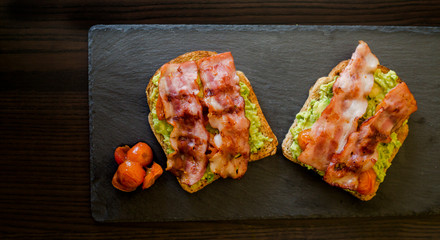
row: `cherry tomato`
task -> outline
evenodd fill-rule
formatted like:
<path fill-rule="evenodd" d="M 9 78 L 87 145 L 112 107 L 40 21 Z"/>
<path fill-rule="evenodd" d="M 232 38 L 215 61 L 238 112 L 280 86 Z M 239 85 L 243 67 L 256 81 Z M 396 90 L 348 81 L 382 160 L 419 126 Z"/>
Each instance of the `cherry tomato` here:
<path fill-rule="evenodd" d="M 120 164 L 112 180 L 112 183 L 114 187 L 122 191 L 129 192 L 136 190 L 137 187 L 141 185 L 144 179 L 146 173 L 141 164 L 138 162 L 127 160 L 121 164 Z"/>
<path fill-rule="evenodd" d="M 312 141 L 312 139 L 310 135 L 311 129 L 307 129 L 302 131 L 298 134 L 298 143 L 301 149 L 304 150 L 308 144 Z"/>
<path fill-rule="evenodd" d="M 162 175 L 163 171 L 163 170 L 160 165 L 154 162 L 153 162 L 152 166 L 149 168 L 147 170 L 143 183 L 142 189 L 145 189 L 151 187 L 154 183 L 156 179 Z"/>
<path fill-rule="evenodd" d="M 359 177 L 359 182 L 357 190 L 360 194 L 367 195 L 371 194 L 374 192 L 374 188 L 376 181 L 376 175 L 373 169 L 369 169 L 369 170 L 362 172 Z"/>
<path fill-rule="evenodd" d="M 153 158 L 153 154 L 151 149 L 148 144 L 141 142 L 139 142 L 130 149 L 127 153 L 127 160 L 138 162 L 144 167 L 146 167 L 151 164 Z"/>
<path fill-rule="evenodd" d="M 130 149 L 130 147 L 126 145 L 116 148 L 116 149 L 114 153 L 115 160 L 117 163 L 119 165 L 124 162 L 127 158 L 127 153 Z"/>

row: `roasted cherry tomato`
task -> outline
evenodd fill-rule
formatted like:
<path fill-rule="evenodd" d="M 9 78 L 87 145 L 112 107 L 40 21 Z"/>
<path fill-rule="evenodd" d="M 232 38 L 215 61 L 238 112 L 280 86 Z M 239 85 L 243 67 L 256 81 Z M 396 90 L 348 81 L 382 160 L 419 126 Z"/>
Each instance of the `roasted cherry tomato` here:
<path fill-rule="evenodd" d="M 130 147 L 126 145 L 116 148 L 116 149 L 114 153 L 115 160 L 117 163 L 119 165 L 124 162 L 127 158 L 127 153 L 130 149 Z"/>
<path fill-rule="evenodd" d="M 374 189 L 376 181 L 376 175 L 373 169 L 369 169 L 369 170 L 362 172 L 359 177 L 359 182 L 357 190 L 360 194 L 367 195 L 372 194 L 374 191 Z"/>
<path fill-rule="evenodd" d="M 129 192 L 134 191 L 139 186 L 143 183 L 145 175 L 145 171 L 140 163 L 133 161 L 127 160 L 120 164 L 112 180 L 112 183 L 114 187 L 122 191 Z"/>
<path fill-rule="evenodd" d="M 304 150 L 308 144 L 312 141 L 312 139 L 310 135 L 311 129 L 307 129 L 302 131 L 298 134 L 298 143 L 301 149 Z"/>
<path fill-rule="evenodd" d="M 153 162 L 152 166 L 149 168 L 147 170 L 143 183 L 142 189 L 145 189 L 151 187 L 154 183 L 156 179 L 162 175 L 163 171 L 163 170 L 160 165 L 154 162 Z"/>
<path fill-rule="evenodd" d="M 146 167 L 151 164 L 153 158 L 153 154 L 151 149 L 149 145 L 145 143 L 141 142 L 139 142 L 130 149 L 127 153 L 127 160 L 138 162 L 144 167 Z"/>

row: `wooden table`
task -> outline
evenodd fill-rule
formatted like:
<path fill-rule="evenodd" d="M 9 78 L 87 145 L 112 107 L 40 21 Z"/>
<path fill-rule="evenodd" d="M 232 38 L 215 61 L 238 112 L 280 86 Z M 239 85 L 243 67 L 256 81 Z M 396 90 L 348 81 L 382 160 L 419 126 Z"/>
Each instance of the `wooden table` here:
<path fill-rule="evenodd" d="M 244 239 L 251 238 L 274 239 L 350 239 L 354 238 L 399 239 L 440 238 L 440 215 L 401 217 L 286 220 L 152 223 L 135 223 L 101 224 L 93 221 L 90 210 L 87 47 L 87 32 L 92 25 L 100 24 L 308 24 L 355 25 L 399 25 L 440 26 L 440 1 L 394 1 L 390 3 L 375 0 L 373 4 L 343 0 L 333 3 L 322 1 L 286 1 L 268 2 L 235 0 L 231 1 L 135 1 L 58 1 L 50 0 L 40 1 L 17 0 L 0 2 L 0 78 L 2 84 L 0 98 L 0 146 L 1 150 L 0 185 L 0 239 L 147 239 L 154 238 L 177 239 Z"/>

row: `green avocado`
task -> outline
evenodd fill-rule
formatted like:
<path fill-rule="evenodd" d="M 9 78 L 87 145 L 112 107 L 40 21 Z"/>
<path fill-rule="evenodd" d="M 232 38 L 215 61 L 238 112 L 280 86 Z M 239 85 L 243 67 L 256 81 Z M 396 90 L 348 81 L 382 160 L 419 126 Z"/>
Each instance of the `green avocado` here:
<path fill-rule="evenodd" d="M 158 97 L 159 92 L 158 91 L 158 84 L 160 77 L 160 73 L 159 73 L 154 76 L 153 75 L 152 81 L 155 87 L 153 90 L 152 94 L 150 96 L 150 100 L 152 104 L 151 109 L 152 118 L 153 122 L 153 127 L 155 131 L 163 136 L 164 138 L 163 142 L 165 143 L 166 147 L 166 153 L 167 155 L 174 152 L 170 144 L 170 135 L 173 129 L 173 126 L 169 124 L 166 120 L 159 120 L 157 115 L 156 108 L 156 104 Z"/>
<path fill-rule="evenodd" d="M 312 100 L 310 105 L 306 111 L 301 112 L 296 115 L 297 125 L 293 128 L 289 129 L 294 139 L 290 149 L 294 158 L 298 158 L 302 151 L 297 141 L 298 135 L 301 131 L 311 128 L 312 126 L 320 116 L 322 112 L 328 105 L 333 95 L 333 91 L 332 87 L 338 75 L 330 82 L 320 86 L 319 94 L 320 96 L 317 100 Z M 372 90 L 367 98 L 368 102 L 368 106 L 365 115 L 359 120 L 359 124 L 375 114 L 376 107 L 384 98 L 389 91 L 397 85 L 398 77 L 394 71 L 390 71 L 384 74 L 380 69 L 377 69 L 374 74 L 374 84 Z M 379 158 L 373 168 L 377 176 L 378 181 L 382 182 L 385 176 L 385 171 L 391 164 L 389 160 L 395 148 L 399 148 L 402 144 L 398 141 L 396 133 L 391 133 L 391 142 L 378 144 L 377 149 L 379 153 Z M 312 169 L 311 165 L 306 168 Z"/>
<path fill-rule="evenodd" d="M 297 141 L 298 135 L 301 131 L 311 128 L 313 124 L 317 121 L 324 109 L 329 105 L 330 101 L 333 96 L 333 90 L 332 92 L 333 85 L 337 77 L 336 76 L 333 80 L 326 84 L 321 85 L 319 91 L 319 98 L 311 100 L 309 108 L 305 111 L 301 112 L 296 115 L 297 125 L 293 128 L 289 129 L 292 135 L 294 140 L 290 148 L 291 151 L 294 158 L 298 158 L 302 151 Z M 310 169 L 313 168 L 310 166 L 306 166 Z"/>
<path fill-rule="evenodd" d="M 273 141 L 273 139 L 264 135 L 260 130 L 261 124 L 260 119 L 257 114 L 257 109 L 256 105 L 252 103 L 249 99 L 250 89 L 244 83 L 240 82 L 240 95 L 244 98 L 245 104 L 245 114 L 246 118 L 250 121 L 249 136 L 250 152 L 255 153 L 264 146 L 264 143 Z M 151 108 L 151 112 L 153 121 L 153 127 L 156 132 L 160 134 L 164 137 L 164 142 L 166 146 L 166 153 L 167 155 L 174 152 L 170 144 L 170 135 L 174 127 L 165 120 L 159 120 L 157 116 L 156 108 L 156 104 L 158 97 L 158 84 L 160 77 L 160 73 L 153 76 L 152 81 L 155 87 L 152 92 L 150 96 L 150 100 L 152 104 Z M 207 169 L 200 182 L 202 181 L 210 182 L 214 180 L 214 173 Z M 209 132 L 214 133 L 218 133 L 218 129 L 212 128 L 209 124 L 206 127 Z M 198 78 L 198 83 L 200 88 L 204 87 L 203 86 Z M 200 91 L 202 95 L 203 91 Z M 198 97 L 203 97 L 201 95 Z"/>
<path fill-rule="evenodd" d="M 257 106 L 249 100 L 250 90 L 245 83 L 239 81 L 240 89 L 240 95 L 244 98 L 245 104 L 245 114 L 246 118 L 250 121 L 249 134 L 250 153 L 255 153 L 265 145 L 263 144 L 267 141 L 271 142 L 273 139 L 266 136 L 260 131 L 261 123 L 259 116 L 258 118 Z"/>
<path fill-rule="evenodd" d="M 394 131 L 391 135 L 391 142 L 387 143 L 379 143 L 377 147 L 377 150 L 379 154 L 379 158 L 373 167 L 374 170 L 376 174 L 377 180 L 382 183 L 386 174 L 386 170 L 390 167 L 391 163 L 389 161 L 390 158 L 396 148 L 399 149 L 402 144 L 401 143 L 397 138 L 397 135 Z"/>

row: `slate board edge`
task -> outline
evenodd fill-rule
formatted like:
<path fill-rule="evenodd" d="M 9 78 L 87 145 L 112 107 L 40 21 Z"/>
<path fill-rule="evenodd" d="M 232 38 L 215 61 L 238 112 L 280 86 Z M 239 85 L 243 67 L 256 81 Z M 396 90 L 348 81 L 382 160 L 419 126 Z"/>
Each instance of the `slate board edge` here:
<path fill-rule="evenodd" d="M 89 160 L 90 160 L 89 164 L 90 170 L 89 168 L 90 178 L 90 185 L 94 180 L 94 173 L 92 164 L 94 160 L 94 148 L 93 133 L 94 135 L 93 128 L 93 113 L 92 113 L 94 105 L 93 104 L 93 91 L 92 93 L 94 80 L 91 73 L 92 71 L 92 66 L 91 59 L 92 55 L 91 51 L 92 39 L 92 29 L 95 27 L 91 27 L 88 33 L 88 98 L 89 112 L 88 110 L 89 116 L 89 139 L 90 145 L 89 153 L 90 155 Z M 100 222 L 104 221 L 96 216 L 96 211 L 94 208 L 94 204 L 91 204 L 95 201 L 92 187 L 90 187 L 90 209 L 92 217 L 95 221 Z"/>
<path fill-rule="evenodd" d="M 416 26 L 368 26 L 348 25 L 344 26 L 334 25 L 214 25 L 196 24 L 192 25 L 180 24 L 154 24 L 148 25 L 124 24 L 118 25 L 94 25 L 89 30 L 89 48 L 90 46 L 90 37 L 94 31 L 110 29 L 122 31 L 137 30 L 171 30 L 175 29 L 184 30 L 211 31 L 224 31 L 222 30 L 237 31 L 243 30 L 250 31 L 265 31 L 270 32 L 291 31 L 295 30 L 304 31 L 325 31 L 323 32 L 339 30 L 349 31 L 356 30 L 371 30 L 385 32 L 402 32 L 400 31 L 429 34 L 439 32 L 440 32 L 440 27 Z"/>

